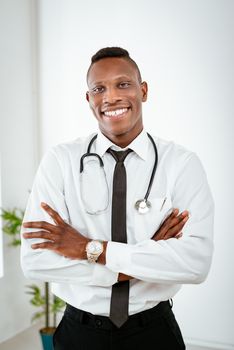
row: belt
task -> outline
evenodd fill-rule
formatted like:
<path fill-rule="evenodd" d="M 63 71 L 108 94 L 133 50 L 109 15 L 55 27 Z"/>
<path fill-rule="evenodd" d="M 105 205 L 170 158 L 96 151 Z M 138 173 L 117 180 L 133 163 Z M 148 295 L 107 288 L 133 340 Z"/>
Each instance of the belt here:
<path fill-rule="evenodd" d="M 109 330 L 119 329 L 110 321 L 109 317 L 96 315 L 76 308 L 68 304 L 67 304 L 65 309 L 64 316 L 69 318 L 76 322 L 88 325 L 94 328 L 99 328 Z M 150 309 L 131 315 L 130 315 L 128 319 L 121 328 L 122 329 L 126 328 L 131 328 L 135 326 L 143 326 L 151 321 L 156 319 L 160 320 L 164 314 L 171 312 L 172 304 L 168 301 L 163 301 L 154 307 Z"/>

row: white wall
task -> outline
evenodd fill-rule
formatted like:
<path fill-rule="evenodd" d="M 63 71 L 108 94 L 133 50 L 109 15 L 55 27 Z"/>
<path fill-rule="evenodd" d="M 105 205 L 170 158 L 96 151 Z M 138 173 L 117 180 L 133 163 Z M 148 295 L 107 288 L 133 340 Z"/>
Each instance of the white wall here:
<path fill-rule="evenodd" d="M 60 0 L 41 0 L 39 8 L 39 42 L 41 138 L 41 154 L 54 144 L 72 139 L 97 129 L 96 123 L 90 112 L 84 97 L 86 89 L 85 76 L 91 57 L 100 47 L 118 45 L 128 49 L 133 58 L 138 62 L 144 78 L 149 84 L 149 99 L 144 108 L 145 125 L 150 132 L 166 139 L 172 139 L 198 153 L 205 167 L 216 204 L 215 235 L 215 251 L 212 267 L 208 278 L 204 284 L 185 286 L 175 299 L 175 311 L 185 337 L 191 343 L 219 346 L 223 349 L 234 348 L 233 320 L 233 305 L 232 298 L 234 291 L 232 267 L 234 263 L 233 250 L 232 218 L 233 178 L 233 97 L 234 78 L 233 73 L 234 52 L 233 23 L 234 2 L 229 0 L 120 0 L 115 2 L 107 0 L 94 1 Z"/>
<path fill-rule="evenodd" d="M 35 85 L 33 61 L 34 53 L 32 42 L 33 38 L 33 1 L 27 0 L 1 0 L 0 5 L 0 94 L 0 146 L 1 166 L 2 206 L 7 209 L 18 207 L 24 209 L 32 183 L 37 165 L 37 142 L 35 118 Z M 31 324 L 31 315 L 34 310 L 29 303 L 29 296 L 25 293 L 27 285 L 33 282 L 24 278 L 20 267 L 19 248 L 8 247 L 9 240 L 4 236 L 4 277 L 0 279 L 0 308 L 1 312 L 0 323 L 0 343 L 26 328 Z"/>

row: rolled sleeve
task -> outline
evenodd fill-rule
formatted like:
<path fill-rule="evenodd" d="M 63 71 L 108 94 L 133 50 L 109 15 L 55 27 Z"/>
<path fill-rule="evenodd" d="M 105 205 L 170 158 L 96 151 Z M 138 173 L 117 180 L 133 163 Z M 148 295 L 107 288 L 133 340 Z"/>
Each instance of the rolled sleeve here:
<path fill-rule="evenodd" d="M 118 272 L 114 272 L 114 270 L 109 269 L 107 265 L 105 266 L 97 263 L 94 265 L 93 274 L 92 272 L 91 283 L 90 281 L 89 285 L 103 286 L 107 286 L 107 287 L 111 286 L 117 282 L 118 278 Z"/>
<path fill-rule="evenodd" d="M 135 247 L 129 244 L 114 242 L 108 242 L 106 253 L 106 266 L 111 270 L 115 272 L 123 272 L 123 274 L 127 266 L 130 266 L 131 260 L 131 255 L 133 251 L 134 248 Z"/>

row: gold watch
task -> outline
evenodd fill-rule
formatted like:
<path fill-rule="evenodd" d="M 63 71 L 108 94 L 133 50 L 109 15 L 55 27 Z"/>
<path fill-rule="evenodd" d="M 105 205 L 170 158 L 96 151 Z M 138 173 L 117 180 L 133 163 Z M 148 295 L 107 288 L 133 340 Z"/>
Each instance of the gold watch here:
<path fill-rule="evenodd" d="M 88 262 L 92 263 L 97 262 L 97 261 L 99 257 L 102 253 L 104 249 L 103 244 L 103 242 L 96 240 L 91 240 L 91 241 L 87 243 L 86 247 L 86 251 L 87 257 Z"/>

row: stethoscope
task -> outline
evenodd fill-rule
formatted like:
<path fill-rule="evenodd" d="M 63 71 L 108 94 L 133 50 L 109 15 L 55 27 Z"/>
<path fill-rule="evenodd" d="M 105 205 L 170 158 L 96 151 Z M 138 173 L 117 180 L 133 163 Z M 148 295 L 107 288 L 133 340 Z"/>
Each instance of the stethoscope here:
<path fill-rule="evenodd" d="M 152 137 L 148 132 L 147 135 L 149 138 L 153 146 L 155 154 L 155 159 L 154 164 L 151 175 L 146 193 L 143 199 L 136 200 L 135 207 L 139 214 L 143 214 L 147 213 L 150 209 L 151 208 L 151 204 L 148 198 L 150 194 L 155 175 L 156 170 L 157 168 L 158 158 L 158 154 L 156 145 Z M 81 156 L 80 163 L 80 173 L 81 175 L 84 170 L 84 159 L 88 157 L 95 157 L 98 159 L 100 166 L 103 170 L 104 172 L 104 164 L 102 158 L 96 153 L 92 153 L 91 150 L 93 143 L 97 137 L 97 133 L 90 141 L 87 148 L 87 152 Z M 99 214 L 101 211 L 94 212 L 86 211 L 90 214 Z M 103 212 L 107 207 L 107 206 L 102 210 Z"/>

